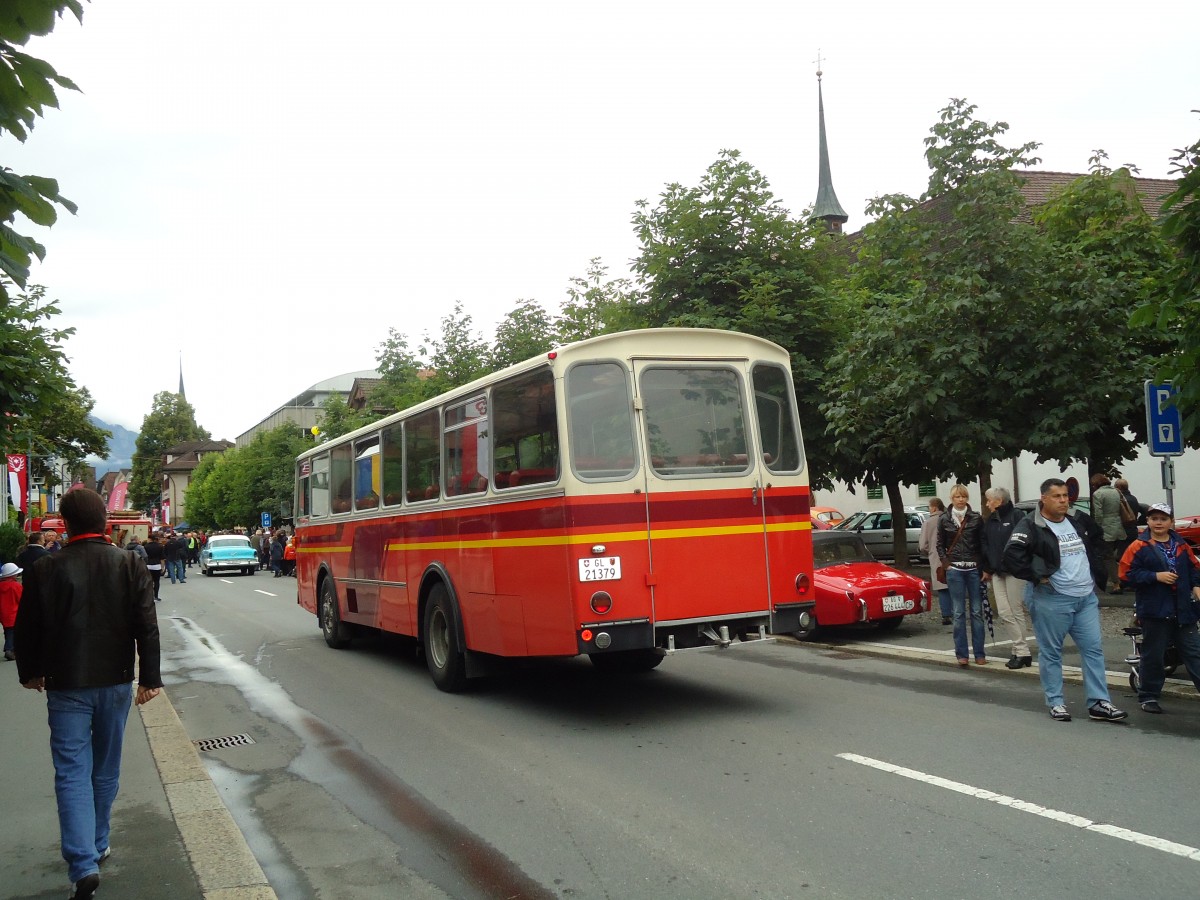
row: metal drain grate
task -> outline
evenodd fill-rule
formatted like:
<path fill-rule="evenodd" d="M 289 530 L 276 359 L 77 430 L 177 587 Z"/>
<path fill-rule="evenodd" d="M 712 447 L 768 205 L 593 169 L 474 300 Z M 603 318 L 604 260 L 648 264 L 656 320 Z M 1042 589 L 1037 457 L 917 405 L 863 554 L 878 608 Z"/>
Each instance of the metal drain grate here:
<path fill-rule="evenodd" d="M 243 745 L 253 744 L 256 742 L 247 734 L 244 733 L 230 736 L 197 740 L 193 742 L 197 748 L 201 752 Z"/>

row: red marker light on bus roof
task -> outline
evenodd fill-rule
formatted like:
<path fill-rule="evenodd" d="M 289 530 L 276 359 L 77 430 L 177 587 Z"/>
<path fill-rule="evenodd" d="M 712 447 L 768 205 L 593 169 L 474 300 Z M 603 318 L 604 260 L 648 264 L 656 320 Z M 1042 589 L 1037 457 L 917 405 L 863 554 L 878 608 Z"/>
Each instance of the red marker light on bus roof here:
<path fill-rule="evenodd" d="M 549 351 L 547 354 L 547 358 L 552 361 L 557 358 L 557 351 Z"/>

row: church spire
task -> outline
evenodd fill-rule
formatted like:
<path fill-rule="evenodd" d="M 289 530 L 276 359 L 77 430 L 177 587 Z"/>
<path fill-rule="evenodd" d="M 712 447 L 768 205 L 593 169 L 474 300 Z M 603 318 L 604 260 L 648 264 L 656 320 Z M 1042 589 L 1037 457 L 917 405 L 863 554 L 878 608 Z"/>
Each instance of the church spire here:
<path fill-rule="evenodd" d="M 180 398 L 186 400 L 182 370 L 182 361 L 181 354 L 180 352 L 179 365 L 179 379 L 178 394 Z"/>
<path fill-rule="evenodd" d="M 810 219 L 824 219 L 828 231 L 841 232 L 842 226 L 849 218 L 839 203 L 832 184 L 825 125 L 821 82 L 823 73 L 820 67 L 820 57 L 818 54 L 817 67 L 819 107 L 819 180 L 818 193 Z"/>

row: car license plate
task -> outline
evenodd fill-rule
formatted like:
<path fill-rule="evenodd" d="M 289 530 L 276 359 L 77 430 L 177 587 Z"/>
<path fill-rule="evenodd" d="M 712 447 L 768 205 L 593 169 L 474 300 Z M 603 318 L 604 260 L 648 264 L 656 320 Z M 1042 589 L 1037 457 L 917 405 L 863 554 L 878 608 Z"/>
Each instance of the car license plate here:
<path fill-rule="evenodd" d="M 579 568 L 579 579 L 583 582 L 589 582 L 615 580 L 621 579 L 621 557 L 605 557 L 603 558 L 586 558 L 578 560 Z"/>
<path fill-rule="evenodd" d="M 883 598 L 882 603 L 883 613 L 903 611 L 907 608 L 911 608 L 903 596 L 889 595 Z"/>

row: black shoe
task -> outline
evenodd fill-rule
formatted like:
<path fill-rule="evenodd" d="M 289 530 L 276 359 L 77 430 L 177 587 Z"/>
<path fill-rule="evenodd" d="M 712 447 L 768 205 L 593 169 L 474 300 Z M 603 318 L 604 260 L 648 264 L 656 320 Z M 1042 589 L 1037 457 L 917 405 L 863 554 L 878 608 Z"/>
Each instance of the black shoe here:
<path fill-rule="evenodd" d="M 1018 669 L 1024 667 L 1031 667 L 1032 663 L 1032 656 L 1012 656 L 1005 666 L 1010 669 Z"/>
<path fill-rule="evenodd" d="M 100 882 L 100 877 L 98 873 L 93 873 L 86 876 L 73 884 L 69 898 L 75 898 L 75 900 L 89 900 L 95 896 Z"/>
<path fill-rule="evenodd" d="M 1149 700 L 1141 703 L 1141 708 L 1144 712 L 1154 714 L 1162 714 L 1164 711 L 1157 700 Z"/>
<path fill-rule="evenodd" d="M 1107 701 L 1101 700 L 1089 707 L 1089 718 L 1102 721 L 1118 721 L 1127 718 L 1128 713 L 1117 708 Z"/>
<path fill-rule="evenodd" d="M 953 624 L 952 618 L 948 617 L 942 617 L 942 625 L 944 626 Z"/>

